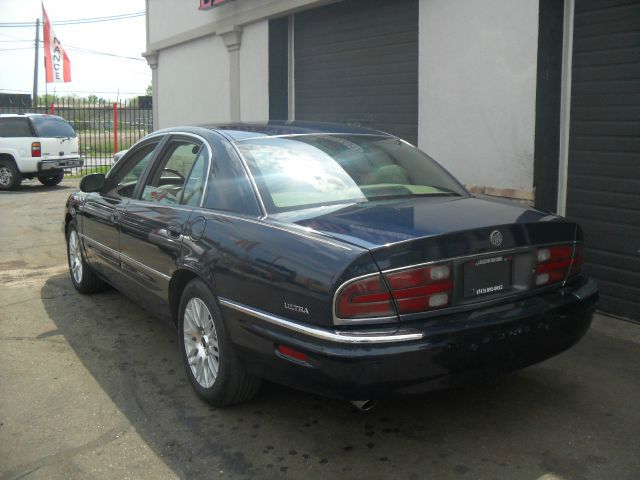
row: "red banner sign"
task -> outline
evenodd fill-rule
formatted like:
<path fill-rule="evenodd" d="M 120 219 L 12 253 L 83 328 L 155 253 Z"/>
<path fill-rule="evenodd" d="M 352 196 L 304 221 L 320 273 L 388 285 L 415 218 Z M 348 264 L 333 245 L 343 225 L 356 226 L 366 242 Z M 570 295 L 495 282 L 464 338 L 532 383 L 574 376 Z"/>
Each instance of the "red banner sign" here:
<path fill-rule="evenodd" d="M 46 83 L 71 82 L 71 72 L 69 59 L 57 36 L 53 30 L 47 14 L 42 5 L 44 21 L 44 43 Z"/>
<path fill-rule="evenodd" d="M 232 0 L 200 0 L 200 3 L 199 10 L 208 10 L 215 7 L 219 6 L 225 3 L 227 3 Z"/>

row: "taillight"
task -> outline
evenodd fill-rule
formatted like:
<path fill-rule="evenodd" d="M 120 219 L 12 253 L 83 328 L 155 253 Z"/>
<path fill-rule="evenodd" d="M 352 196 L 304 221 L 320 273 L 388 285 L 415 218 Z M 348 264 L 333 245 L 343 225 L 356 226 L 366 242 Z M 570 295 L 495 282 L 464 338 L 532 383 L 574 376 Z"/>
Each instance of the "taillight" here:
<path fill-rule="evenodd" d="M 440 264 L 427 266 L 385 274 L 400 314 L 405 314 L 422 312 L 445 307 L 451 304 L 453 285 L 451 264 Z"/>
<path fill-rule="evenodd" d="M 537 258 L 535 282 L 536 287 L 551 284 L 562 281 L 569 276 L 575 275 L 581 272 L 583 260 L 582 251 L 582 246 L 576 245 L 574 250 L 574 245 L 563 245 L 540 248 L 537 251 Z"/>
<path fill-rule="evenodd" d="M 358 280 L 356 280 L 343 287 L 338 293 L 337 306 L 337 317 L 345 319 L 354 319 L 363 318 L 382 317 L 395 315 L 390 293 L 385 285 L 381 275 L 377 275 Z"/>
<path fill-rule="evenodd" d="M 39 142 L 33 142 L 31 145 L 31 156 L 34 157 L 41 157 L 41 143 Z"/>
<path fill-rule="evenodd" d="M 339 291 L 336 304 L 337 308 L 336 315 L 342 319 L 375 318 L 395 315 L 394 301 L 399 314 L 406 314 L 424 312 L 449 306 L 451 305 L 453 288 L 452 273 L 452 265 L 448 263 L 421 267 L 398 271 L 385 273 L 386 285 L 381 275 L 372 276 L 349 283 Z M 388 283 L 391 290 L 386 287 Z"/>

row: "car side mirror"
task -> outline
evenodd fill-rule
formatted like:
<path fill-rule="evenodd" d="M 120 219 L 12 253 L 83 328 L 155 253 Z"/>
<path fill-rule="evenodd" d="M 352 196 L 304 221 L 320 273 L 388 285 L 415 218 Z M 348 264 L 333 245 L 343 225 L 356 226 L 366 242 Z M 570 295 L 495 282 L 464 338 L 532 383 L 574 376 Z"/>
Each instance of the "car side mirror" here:
<path fill-rule="evenodd" d="M 95 173 L 84 176 L 80 182 L 80 190 L 87 193 L 92 192 L 99 192 L 103 187 L 105 183 L 105 175 L 102 173 Z"/>

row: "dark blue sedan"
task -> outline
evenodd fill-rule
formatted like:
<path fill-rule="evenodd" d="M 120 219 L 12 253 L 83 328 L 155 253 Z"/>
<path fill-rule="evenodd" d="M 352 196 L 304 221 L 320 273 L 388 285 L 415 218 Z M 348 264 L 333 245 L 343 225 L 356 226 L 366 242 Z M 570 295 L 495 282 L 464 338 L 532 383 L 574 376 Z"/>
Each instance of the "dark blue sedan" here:
<path fill-rule="evenodd" d="M 67 202 L 64 223 L 71 279 L 79 293 L 93 293 L 110 284 L 177 326 L 187 376 L 199 396 L 220 407 L 252 398 L 264 379 L 325 395 L 360 401 L 388 395 L 419 393 L 528 366 L 573 346 L 588 330 L 598 296 L 594 282 L 583 275 L 583 235 L 577 223 L 515 203 L 473 195 L 430 157 L 401 139 L 379 131 L 335 125 L 272 123 L 170 128 L 149 135 L 132 147 L 107 175 L 88 175 Z"/>

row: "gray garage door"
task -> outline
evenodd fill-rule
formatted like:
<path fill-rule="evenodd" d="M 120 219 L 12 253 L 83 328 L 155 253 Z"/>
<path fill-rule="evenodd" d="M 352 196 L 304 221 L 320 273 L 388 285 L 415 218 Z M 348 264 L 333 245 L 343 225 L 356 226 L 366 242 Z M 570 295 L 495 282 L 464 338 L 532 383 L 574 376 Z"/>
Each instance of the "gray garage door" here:
<path fill-rule="evenodd" d="M 342 2 L 303 12 L 295 16 L 294 44 L 295 66 L 295 114 L 297 120 L 313 120 L 352 123 L 376 128 L 396 134 L 415 144 L 417 140 L 418 98 L 418 0 L 346 0 Z"/>
<path fill-rule="evenodd" d="M 598 281 L 601 294 L 601 308 L 606 311 L 640 320 L 640 1 L 608 0 L 576 0 L 575 7 L 570 146 L 568 178 L 567 215 L 579 221 L 584 229 L 588 246 L 585 259 L 587 271 Z"/>

